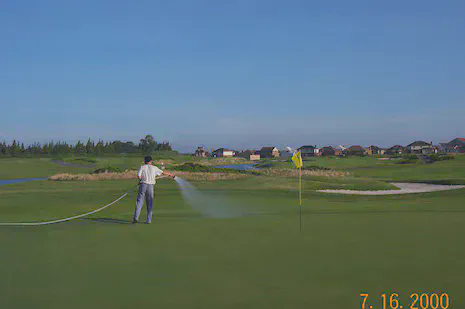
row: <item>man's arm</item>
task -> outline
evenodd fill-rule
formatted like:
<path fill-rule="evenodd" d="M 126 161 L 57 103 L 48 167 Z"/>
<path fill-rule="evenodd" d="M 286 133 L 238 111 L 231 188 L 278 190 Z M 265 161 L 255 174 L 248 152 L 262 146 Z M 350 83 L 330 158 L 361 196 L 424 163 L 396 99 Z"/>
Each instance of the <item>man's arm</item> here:
<path fill-rule="evenodd" d="M 139 182 L 141 181 L 142 177 L 142 169 L 141 167 L 138 171 L 137 175 Z"/>
<path fill-rule="evenodd" d="M 164 172 L 163 170 L 162 175 L 168 176 L 174 178 L 175 178 L 175 175 L 165 171 Z"/>

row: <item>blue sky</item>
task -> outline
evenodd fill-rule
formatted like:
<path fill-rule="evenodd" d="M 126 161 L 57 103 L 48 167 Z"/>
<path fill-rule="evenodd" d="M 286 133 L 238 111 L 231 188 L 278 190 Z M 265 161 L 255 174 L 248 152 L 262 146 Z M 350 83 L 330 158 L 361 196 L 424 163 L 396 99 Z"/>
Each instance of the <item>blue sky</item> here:
<path fill-rule="evenodd" d="M 341 144 L 381 145 L 406 144 L 417 139 L 436 142 L 449 140 L 457 136 L 465 137 L 465 1 L 459 1 L 237 1 L 22 1 L 0 1 L 0 137 L 9 140 L 15 138 L 25 142 L 53 140 L 104 139 L 136 140 L 147 133 L 153 134 L 157 140 L 169 140 L 179 150 L 190 150 L 196 146 L 246 148 L 268 145 L 286 146 Z"/>

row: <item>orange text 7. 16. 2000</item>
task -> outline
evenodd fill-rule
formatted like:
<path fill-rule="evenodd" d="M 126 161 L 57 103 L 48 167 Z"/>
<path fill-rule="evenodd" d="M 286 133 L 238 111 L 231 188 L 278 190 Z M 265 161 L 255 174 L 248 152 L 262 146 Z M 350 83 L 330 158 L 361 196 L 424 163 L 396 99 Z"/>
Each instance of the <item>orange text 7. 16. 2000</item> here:
<path fill-rule="evenodd" d="M 450 304 L 450 299 L 448 293 L 411 293 L 409 297 L 402 297 L 397 293 L 387 293 L 381 294 L 377 297 L 372 297 L 367 293 L 360 293 L 361 301 L 361 309 L 448 309 Z"/>

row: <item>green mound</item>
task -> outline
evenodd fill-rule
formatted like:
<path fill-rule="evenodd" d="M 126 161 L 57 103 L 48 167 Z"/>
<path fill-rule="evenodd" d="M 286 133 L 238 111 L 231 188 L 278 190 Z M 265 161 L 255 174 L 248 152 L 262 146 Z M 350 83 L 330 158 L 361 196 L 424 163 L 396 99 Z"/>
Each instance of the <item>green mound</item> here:
<path fill-rule="evenodd" d="M 121 169 L 117 167 L 108 166 L 106 167 L 101 168 L 94 170 L 96 171 L 91 172 L 91 174 L 111 173 L 121 173 L 122 171 Z"/>
<path fill-rule="evenodd" d="M 184 164 L 176 166 L 173 166 L 171 169 L 175 171 L 179 171 L 198 172 L 209 172 L 218 171 L 218 169 L 200 164 L 196 163 L 184 163 Z"/>
<path fill-rule="evenodd" d="M 305 166 L 301 169 L 306 170 L 331 170 L 331 168 L 315 165 L 311 165 L 313 166 Z"/>

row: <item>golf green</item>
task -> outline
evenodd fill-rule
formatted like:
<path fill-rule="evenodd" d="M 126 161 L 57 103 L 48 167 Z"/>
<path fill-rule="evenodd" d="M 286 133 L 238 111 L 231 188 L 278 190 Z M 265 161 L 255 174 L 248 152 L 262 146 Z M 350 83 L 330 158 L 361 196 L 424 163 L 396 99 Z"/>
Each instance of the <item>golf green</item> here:
<path fill-rule="evenodd" d="M 7 308 L 326 308 L 331 309 L 360 308 L 360 293 L 369 293 L 373 308 L 381 308 L 380 294 L 397 292 L 407 307 L 411 292 L 445 292 L 449 294 L 452 308 L 465 308 L 463 289 L 465 285 L 465 249 L 462 238 L 465 233 L 465 190 L 401 196 L 376 197 L 328 195 L 306 191 L 303 203 L 303 230 L 300 234 L 296 192 L 249 185 L 248 191 L 242 188 L 239 180 L 196 184 L 201 191 L 244 209 L 243 216 L 225 219 L 205 218 L 185 203 L 174 181 L 162 179 L 156 187 L 155 225 L 130 224 L 134 203 L 134 194 L 112 207 L 85 219 L 54 225 L 38 227 L 0 227 L 0 308 Z M 63 182 L 37 181 L 0 187 L 0 221 L 34 221 L 60 218 L 92 210 L 116 198 L 133 185 L 133 181 Z"/>

